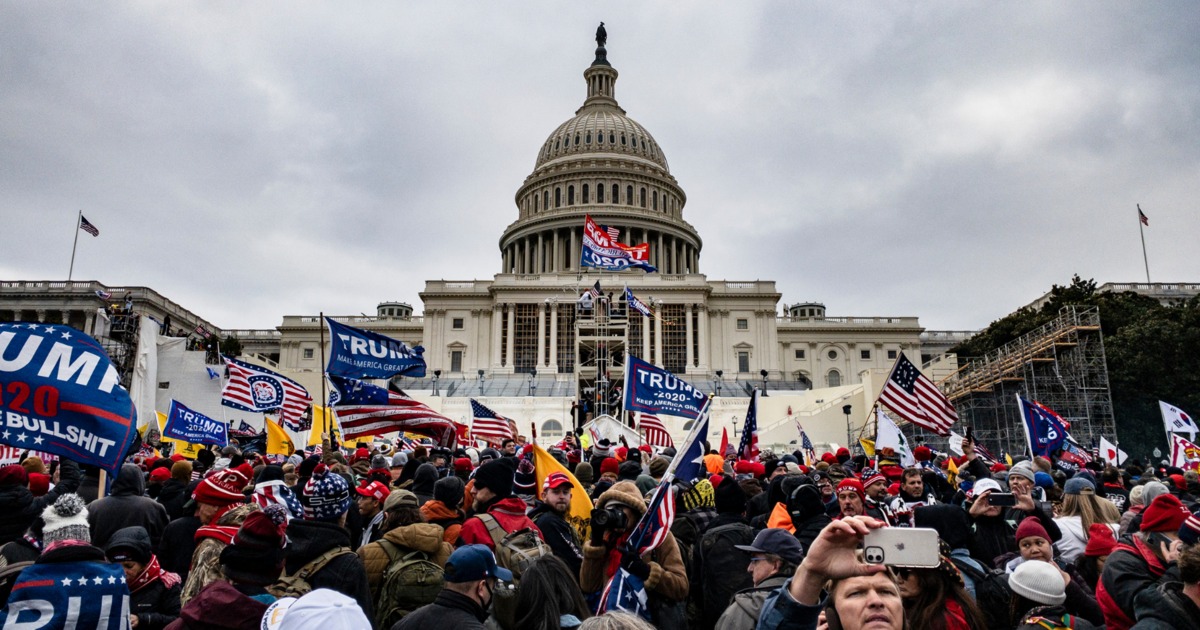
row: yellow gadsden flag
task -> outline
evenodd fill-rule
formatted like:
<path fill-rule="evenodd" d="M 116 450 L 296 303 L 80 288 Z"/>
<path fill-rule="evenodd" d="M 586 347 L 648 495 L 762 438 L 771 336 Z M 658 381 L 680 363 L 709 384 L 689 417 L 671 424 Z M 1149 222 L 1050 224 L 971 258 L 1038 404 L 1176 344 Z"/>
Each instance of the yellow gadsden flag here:
<path fill-rule="evenodd" d="M 593 505 L 583 485 L 576 479 L 574 475 L 545 450 L 534 442 L 533 449 L 538 498 L 542 499 L 542 487 L 547 476 L 555 472 L 561 472 L 567 475 L 573 485 L 572 495 L 570 508 L 565 518 L 575 527 L 582 540 L 588 540 L 590 525 L 590 516 Z"/>
<path fill-rule="evenodd" d="M 295 450 L 292 440 L 286 431 L 271 418 L 265 418 L 267 439 L 266 448 L 267 455 L 279 455 L 290 456 Z"/>
<path fill-rule="evenodd" d="M 861 447 L 863 448 L 864 452 L 867 457 L 875 457 L 875 441 L 863 438 L 859 440 Z"/>
<path fill-rule="evenodd" d="M 340 427 L 338 423 L 336 414 L 331 407 L 312 405 L 312 427 L 310 431 L 307 446 L 322 445 L 321 433 L 329 433 L 332 439 L 339 442 L 340 432 Z"/>

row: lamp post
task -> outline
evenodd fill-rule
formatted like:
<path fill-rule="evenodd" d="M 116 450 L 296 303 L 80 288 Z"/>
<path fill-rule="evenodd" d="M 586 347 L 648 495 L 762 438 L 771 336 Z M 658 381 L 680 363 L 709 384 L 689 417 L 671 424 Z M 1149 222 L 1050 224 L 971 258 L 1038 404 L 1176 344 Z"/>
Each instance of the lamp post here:
<path fill-rule="evenodd" d="M 485 370 L 479 368 L 478 375 L 479 395 L 482 396 L 484 391 Z"/>
<path fill-rule="evenodd" d="M 715 375 L 717 379 L 716 382 L 716 396 L 720 397 L 721 393 L 723 372 L 722 370 L 716 370 Z"/>
<path fill-rule="evenodd" d="M 762 385 L 762 394 L 765 398 L 768 396 L 767 392 L 768 370 L 762 369 L 759 371 L 762 378 L 763 387 Z"/>
<path fill-rule="evenodd" d="M 441 374 L 441 370 L 434 370 L 433 375 L 432 383 L 433 389 L 433 396 L 439 396 L 438 384 Z"/>
<path fill-rule="evenodd" d="M 850 418 L 852 410 L 852 405 L 848 404 L 842 407 L 842 413 L 846 416 L 847 438 L 847 448 L 849 448 L 852 440 Z"/>
<path fill-rule="evenodd" d="M 534 396 L 536 389 L 536 384 L 535 380 L 537 375 L 537 371 L 536 368 L 532 368 L 529 377 L 529 396 Z"/>

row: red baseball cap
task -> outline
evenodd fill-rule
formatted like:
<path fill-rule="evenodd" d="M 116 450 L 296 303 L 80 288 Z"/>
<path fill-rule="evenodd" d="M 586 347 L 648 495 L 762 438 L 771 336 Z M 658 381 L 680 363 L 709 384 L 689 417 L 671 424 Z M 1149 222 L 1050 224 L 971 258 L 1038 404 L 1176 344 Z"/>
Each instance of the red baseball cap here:
<path fill-rule="evenodd" d="M 562 472 L 553 472 L 547 476 L 543 484 L 543 491 L 560 487 L 564 485 L 573 485 L 568 475 Z"/>
<path fill-rule="evenodd" d="M 368 484 L 356 488 L 357 493 L 364 497 L 371 497 L 381 502 L 385 500 L 391 492 L 385 485 L 378 481 L 373 481 Z"/>

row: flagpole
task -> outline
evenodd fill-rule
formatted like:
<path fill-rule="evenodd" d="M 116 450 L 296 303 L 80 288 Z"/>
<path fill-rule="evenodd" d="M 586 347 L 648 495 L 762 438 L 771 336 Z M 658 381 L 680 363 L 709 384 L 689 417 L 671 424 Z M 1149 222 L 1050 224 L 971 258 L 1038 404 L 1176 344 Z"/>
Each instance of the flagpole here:
<path fill-rule="evenodd" d="M 1148 260 L 1144 236 L 1144 224 L 1142 220 L 1143 214 L 1140 208 L 1140 204 L 1137 204 L 1138 214 L 1138 222 L 1142 248 L 1147 281 L 1147 285 L 1151 283 L 1148 265 Z"/>
<path fill-rule="evenodd" d="M 321 380 L 321 401 L 326 410 L 322 413 L 322 425 L 323 433 L 329 433 L 329 422 L 328 415 L 330 411 L 328 407 L 328 402 L 326 390 L 326 383 L 327 379 L 325 373 L 327 369 L 325 353 L 325 330 L 327 323 L 322 310 L 320 316 L 319 332 L 320 336 L 321 362 L 323 368 L 323 372 Z M 330 435 L 331 444 L 332 446 L 332 435 Z"/>
<path fill-rule="evenodd" d="M 81 208 L 77 214 L 76 228 L 75 231 L 70 265 L 68 277 L 68 282 L 70 282 L 73 276 L 73 265 L 75 258 L 78 240 L 78 234 L 80 227 L 80 222 L 82 217 Z"/>

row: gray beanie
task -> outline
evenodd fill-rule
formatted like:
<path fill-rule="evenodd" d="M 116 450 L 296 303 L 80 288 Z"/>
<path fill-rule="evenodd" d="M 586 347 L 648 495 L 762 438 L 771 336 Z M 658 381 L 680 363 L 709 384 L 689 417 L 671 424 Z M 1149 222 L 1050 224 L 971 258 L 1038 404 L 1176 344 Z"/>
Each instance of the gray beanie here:
<path fill-rule="evenodd" d="M 1028 479 L 1031 483 L 1035 483 L 1035 472 L 1030 461 L 1027 460 L 1015 463 L 1009 471 L 1009 476 L 1014 475 L 1018 475 Z"/>
<path fill-rule="evenodd" d="M 391 467 L 396 468 L 403 468 L 406 464 L 408 460 L 408 452 L 404 451 L 398 451 L 392 456 Z"/>
<path fill-rule="evenodd" d="M 1066 585 L 1058 568 L 1046 562 L 1037 560 L 1029 560 L 1021 563 L 1009 577 L 1009 586 L 1013 592 L 1032 601 L 1045 605 L 1061 605 L 1066 599 L 1065 589 Z"/>
<path fill-rule="evenodd" d="M 1148 506 L 1152 503 L 1155 498 L 1161 495 L 1168 494 L 1169 490 L 1165 484 L 1155 481 L 1145 483 L 1142 495 L 1142 504 Z"/>
<path fill-rule="evenodd" d="M 45 549 L 54 543 L 67 540 L 75 540 L 90 543 L 90 527 L 87 519 L 88 513 L 84 502 L 78 494 L 70 493 L 59 496 L 53 505 L 46 507 L 41 514 L 44 522 L 42 539 Z"/>

